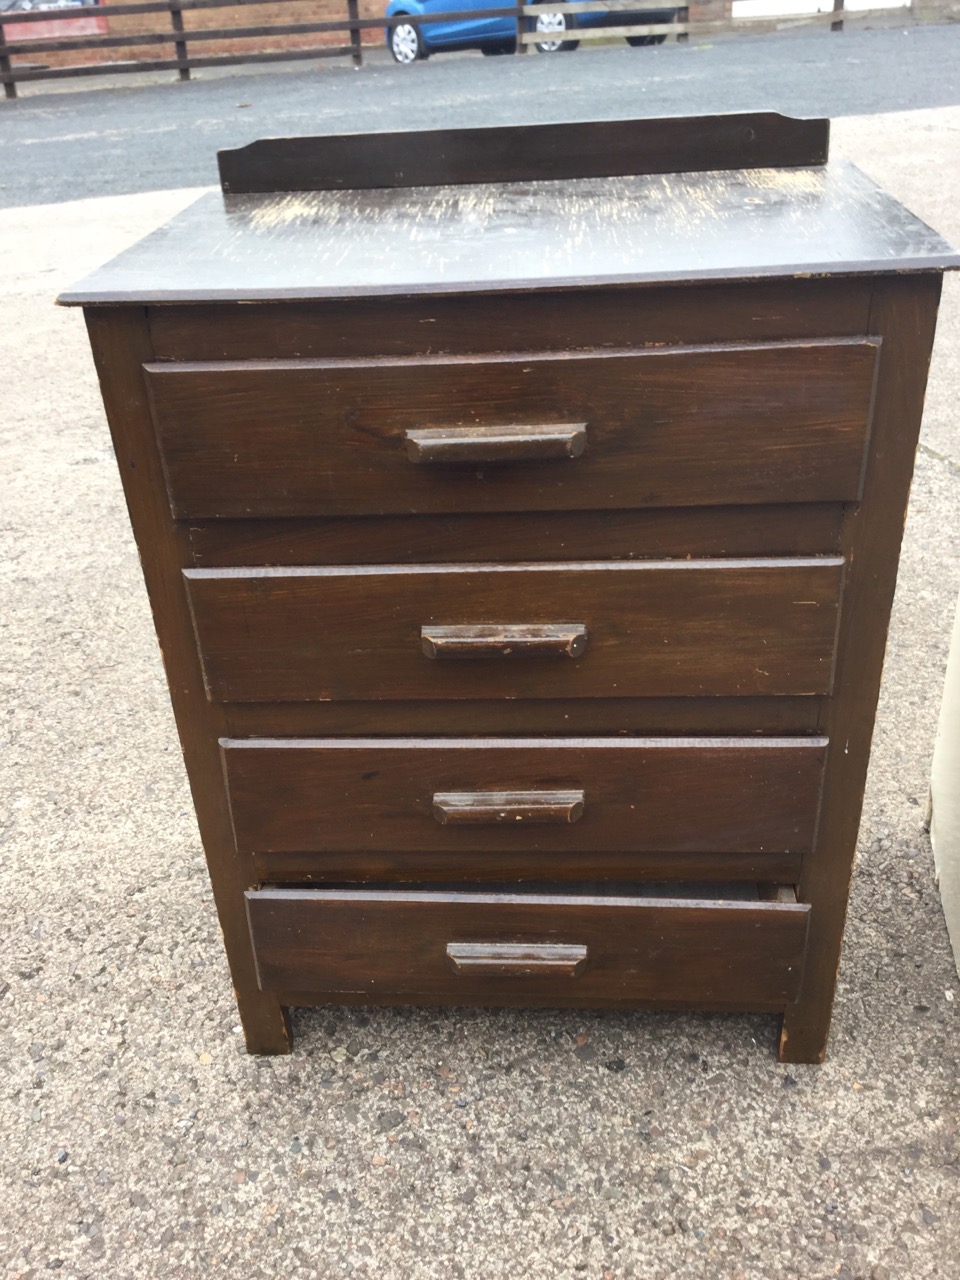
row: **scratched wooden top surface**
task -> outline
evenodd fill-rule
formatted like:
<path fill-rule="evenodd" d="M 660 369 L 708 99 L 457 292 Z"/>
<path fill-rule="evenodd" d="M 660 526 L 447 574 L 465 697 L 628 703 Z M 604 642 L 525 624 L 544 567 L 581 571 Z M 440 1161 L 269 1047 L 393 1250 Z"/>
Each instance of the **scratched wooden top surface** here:
<path fill-rule="evenodd" d="M 619 283 L 645 284 L 813 275 L 942 270 L 960 267 L 960 254 L 851 165 L 842 162 L 815 168 L 733 170 L 648 176 L 237 196 L 205 195 L 175 219 L 60 296 L 63 304 L 234 301 L 286 298 L 316 299 L 385 294 L 461 293 Z"/>

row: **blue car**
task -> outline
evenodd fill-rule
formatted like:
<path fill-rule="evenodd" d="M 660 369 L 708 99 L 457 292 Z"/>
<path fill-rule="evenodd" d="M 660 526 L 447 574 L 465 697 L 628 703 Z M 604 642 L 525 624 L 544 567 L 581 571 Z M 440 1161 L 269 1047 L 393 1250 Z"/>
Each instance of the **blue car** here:
<path fill-rule="evenodd" d="M 403 22 L 386 29 L 387 44 L 396 62 L 409 65 L 438 51 L 478 48 L 487 56 L 516 52 L 516 22 L 514 17 L 489 18 L 484 12 L 497 7 L 497 0 L 389 0 L 385 16 L 426 16 L 431 13 L 476 12 L 476 17 L 419 25 Z M 607 11 L 598 8 L 596 13 L 559 13 L 541 14 L 531 20 L 529 29 L 544 37 L 536 42 L 536 49 L 545 53 L 576 50 L 579 42 L 573 33 L 579 28 L 672 23 L 676 17 L 676 10 L 630 11 Z M 665 35 L 627 36 L 627 43 L 633 46 L 663 43 Z"/>

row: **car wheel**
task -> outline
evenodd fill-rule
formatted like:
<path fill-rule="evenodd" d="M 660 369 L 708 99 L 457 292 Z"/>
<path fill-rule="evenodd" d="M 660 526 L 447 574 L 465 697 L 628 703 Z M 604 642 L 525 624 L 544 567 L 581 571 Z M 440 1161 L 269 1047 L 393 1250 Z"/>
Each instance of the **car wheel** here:
<path fill-rule="evenodd" d="M 516 53 L 516 40 L 501 43 L 481 46 L 481 53 L 485 56 L 493 56 L 510 55 Z"/>
<path fill-rule="evenodd" d="M 545 38 L 536 41 L 536 47 L 539 52 L 548 53 L 563 51 L 575 51 L 580 41 L 563 39 L 564 34 L 575 28 L 575 18 L 571 15 L 562 12 L 537 15 L 534 26 L 534 31 Z"/>
<path fill-rule="evenodd" d="M 392 28 L 389 39 L 390 52 L 396 62 L 403 65 L 411 64 L 417 60 L 426 58 L 427 54 L 419 28 L 414 24 L 401 23 Z"/>

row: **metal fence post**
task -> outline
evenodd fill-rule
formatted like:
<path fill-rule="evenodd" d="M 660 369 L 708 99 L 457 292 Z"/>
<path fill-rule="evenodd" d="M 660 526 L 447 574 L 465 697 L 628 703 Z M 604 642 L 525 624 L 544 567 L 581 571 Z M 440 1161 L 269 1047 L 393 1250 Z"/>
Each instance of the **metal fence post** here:
<path fill-rule="evenodd" d="M 362 50 L 362 37 L 361 30 L 355 25 L 350 25 L 350 35 L 351 53 L 354 69 L 361 68 L 363 59 Z M 348 18 L 351 24 L 359 22 L 359 0 L 348 0 Z"/>
<path fill-rule="evenodd" d="M 4 54 L 4 47 L 6 44 L 5 29 L 2 21 L 0 21 L 0 73 L 7 75 L 12 73 L 11 63 L 9 57 Z M 10 99 L 16 99 L 17 95 L 17 88 L 15 83 L 9 80 L 5 80 L 4 85 L 5 98 Z"/>
<path fill-rule="evenodd" d="M 524 17 L 524 7 L 523 0 L 518 0 L 516 11 L 516 50 L 517 54 L 527 54 L 530 47 L 524 43 L 523 38 L 525 24 Z"/>
<path fill-rule="evenodd" d="M 181 34 L 184 30 L 183 14 L 176 0 L 169 0 L 171 23 L 174 31 Z M 189 58 L 187 45 L 186 41 L 178 40 L 175 45 L 177 59 L 183 63 L 187 63 Z M 179 80 L 184 81 L 190 80 L 190 70 L 188 65 L 182 65 L 178 68 Z"/>

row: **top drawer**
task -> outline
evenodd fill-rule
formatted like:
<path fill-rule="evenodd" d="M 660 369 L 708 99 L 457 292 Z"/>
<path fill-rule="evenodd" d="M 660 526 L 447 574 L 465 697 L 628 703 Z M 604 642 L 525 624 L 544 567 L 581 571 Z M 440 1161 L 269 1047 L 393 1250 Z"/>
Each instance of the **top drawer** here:
<path fill-rule="evenodd" d="M 596 509 L 858 499 L 879 343 L 852 339 L 816 342 L 491 357 L 352 361 L 275 361 L 146 365 L 146 374 L 174 515 L 183 518 Z"/>

